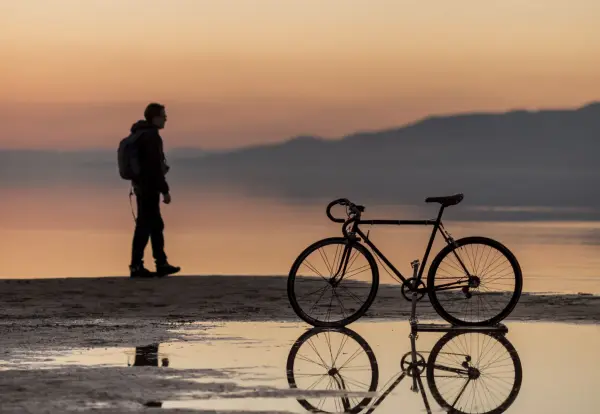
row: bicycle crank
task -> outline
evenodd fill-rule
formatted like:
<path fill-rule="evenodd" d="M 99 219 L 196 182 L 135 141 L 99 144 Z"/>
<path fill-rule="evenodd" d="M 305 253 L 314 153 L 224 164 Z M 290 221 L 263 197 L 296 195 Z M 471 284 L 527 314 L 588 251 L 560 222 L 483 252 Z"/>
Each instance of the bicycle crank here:
<path fill-rule="evenodd" d="M 403 282 L 401 288 L 401 292 L 404 298 L 408 301 L 412 301 L 412 292 L 418 289 L 422 284 L 422 291 L 417 293 L 417 301 L 420 301 L 424 297 L 426 292 L 425 288 L 425 284 L 419 279 L 413 277 L 408 279 Z"/>
<path fill-rule="evenodd" d="M 409 358 L 412 359 L 412 352 L 407 352 L 401 359 L 400 366 L 402 371 L 406 373 L 410 377 L 417 375 L 421 375 L 425 371 L 426 367 L 426 363 L 425 359 L 423 355 L 417 352 L 416 355 L 416 361 L 409 360 Z"/>

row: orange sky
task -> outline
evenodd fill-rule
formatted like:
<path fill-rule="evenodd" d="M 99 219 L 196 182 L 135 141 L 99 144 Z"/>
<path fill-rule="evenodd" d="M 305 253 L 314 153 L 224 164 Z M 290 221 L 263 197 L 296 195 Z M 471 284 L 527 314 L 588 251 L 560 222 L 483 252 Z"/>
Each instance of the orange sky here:
<path fill-rule="evenodd" d="M 311 133 L 334 137 L 359 130 L 396 126 L 428 114 L 466 111 L 578 106 L 600 98 L 600 3 L 596 0 L 507 0 L 489 3 L 478 0 L 444 1 L 372 0 L 368 1 L 336 0 L 169 0 L 25 0 L 0 3 L 0 92 L 1 147 L 112 147 L 142 113 L 145 102 L 157 100 L 166 104 L 170 119 L 163 136 L 170 146 L 230 147 L 285 139 L 293 135 Z"/>

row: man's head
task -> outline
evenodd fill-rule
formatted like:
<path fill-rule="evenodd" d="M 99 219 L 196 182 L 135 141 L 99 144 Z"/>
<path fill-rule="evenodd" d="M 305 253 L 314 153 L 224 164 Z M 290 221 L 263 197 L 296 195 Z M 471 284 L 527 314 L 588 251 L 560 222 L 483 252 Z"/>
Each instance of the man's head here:
<path fill-rule="evenodd" d="M 155 126 L 160 129 L 164 128 L 167 118 L 164 106 L 160 104 L 156 103 L 150 103 L 146 108 L 144 112 L 144 116 L 147 121 Z"/>

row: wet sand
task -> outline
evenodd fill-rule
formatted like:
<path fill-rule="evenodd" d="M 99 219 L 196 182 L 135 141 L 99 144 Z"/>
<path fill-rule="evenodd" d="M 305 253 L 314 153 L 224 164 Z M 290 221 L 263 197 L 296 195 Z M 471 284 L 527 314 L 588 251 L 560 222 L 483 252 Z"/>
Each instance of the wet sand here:
<path fill-rule="evenodd" d="M 126 277 L 0 280 L 0 321 L 20 320 L 101 318 L 106 319 L 140 318 L 174 322 L 224 320 L 262 321 L 266 320 L 293 321 L 298 320 L 288 303 L 286 288 L 287 277 L 274 276 L 173 276 L 162 279 L 131 279 Z M 600 321 L 600 296 L 589 294 L 537 294 L 523 293 L 517 308 L 507 320 L 553 321 Z M 410 303 L 402 298 L 399 284 L 385 285 L 381 284 L 375 301 L 366 318 L 406 318 L 410 311 Z M 421 318 L 437 317 L 425 298 L 419 305 Z"/>
<path fill-rule="evenodd" d="M 175 325 L 184 327 L 190 322 L 257 321 L 301 322 L 288 303 L 286 288 L 286 277 L 268 276 L 177 276 L 163 279 L 133 280 L 126 277 L 16 280 L 0 280 L 0 356 L 20 348 L 90 346 L 128 346 L 141 343 L 158 342 L 174 334 L 166 332 Z M 600 296 L 585 294 L 560 295 L 523 293 L 515 310 L 505 321 L 535 321 L 600 323 Z M 407 320 L 410 313 L 410 304 L 401 295 L 399 285 L 380 285 L 376 300 L 361 321 L 372 319 Z M 425 298 L 418 305 L 418 315 L 421 320 L 440 319 Z"/>

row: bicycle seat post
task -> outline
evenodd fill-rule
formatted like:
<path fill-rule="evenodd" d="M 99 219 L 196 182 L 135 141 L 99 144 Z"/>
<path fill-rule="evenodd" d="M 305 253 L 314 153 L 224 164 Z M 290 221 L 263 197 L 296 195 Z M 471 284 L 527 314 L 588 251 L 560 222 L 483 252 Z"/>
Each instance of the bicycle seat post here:
<path fill-rule="evenodd" d="M 413 269 L 413 277 L 416 279 L 418 275 L 418 270 L 420 262 L 418 259 L 411 261 L 411 265 Z"/>
<path fill-rule="evenodd" d="M 412 328 L 416 328 L 416 326 L 418 322 L 416 315 L 417 294 L 417 292 L 413 290 L 412 294 L 411 313 L 410 320 L 409 322 Z"/>

